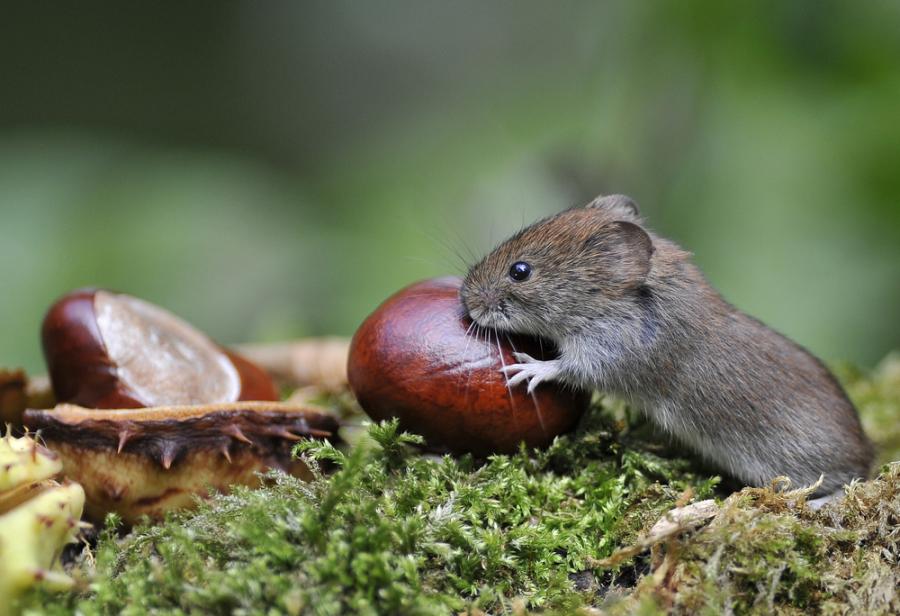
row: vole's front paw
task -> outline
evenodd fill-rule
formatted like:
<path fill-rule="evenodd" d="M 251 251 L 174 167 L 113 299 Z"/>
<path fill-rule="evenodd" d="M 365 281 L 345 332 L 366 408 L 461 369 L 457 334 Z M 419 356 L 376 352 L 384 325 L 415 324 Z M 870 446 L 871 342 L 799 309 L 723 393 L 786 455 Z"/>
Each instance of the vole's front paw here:
<path fill-rule="evenodd" d="M 500 371 L 507 377 L 507 385 L 511 388 L 524 381 L 528 383 L 527 390 L 529 394 L 534 392 L 535 388 L 542 382 L 553 380 L 559 375 L 559 360 L 538 360 L 525 353 L 514 353 L 514 357 L 519 363 L 503 367 Z"/>

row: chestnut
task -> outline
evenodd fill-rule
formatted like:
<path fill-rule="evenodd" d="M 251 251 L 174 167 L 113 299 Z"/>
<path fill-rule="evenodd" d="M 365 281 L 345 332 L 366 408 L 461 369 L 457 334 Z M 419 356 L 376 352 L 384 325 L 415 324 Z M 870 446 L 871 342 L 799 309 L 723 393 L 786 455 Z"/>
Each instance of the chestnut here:
<path fill-rule="evenodd" d="M 42 344 L 56 400 L 93 408 L 136 408 L 158 406 L 221 403 L 249 400 L 279 400 L 278 393 L 272 380 L 261 369 L 239 356 L 222 348 L 205 335 L 171 313 L 146 301 L 131 296 L 98 289 L 81 289 L 63 296 L 49 310 L 42 325 Z"/>
<path fill-rule="evenodd" d="M 28 381 L 23 370 L 10 371 L 6 370 L 0 370 L 0 428 L 7 425 L 19 426 L 21 422 L 21 415 L 29 403 L 27 392 Z"/>
<path fill-rule="evenodd" d="M 476 333 L 459 299 L 460 280 L 456 278 L 438 278 L 413 284 L 390 297 L 365 320 L 352 338 L 348 361 L 348 381 L 361 406 L 371 418 L 381 420 L 397 416 L 403 429 L 422 435 L 431 449 L 457 453 L 470 452 L 478 456 L 514 452 L 522 441 L 529 447 L 545 447 L 557 436 L 573 428 L 588 405 L 590 395 L 553 384 L 541 384 L 532 395 L 527 394 L 525 384 L 510 389 L 500 368 L 515 362 L 512 352 L 521 351 L 541 359 L 548 359 L 548 345 L 536 339 L 482 330 Z"/>

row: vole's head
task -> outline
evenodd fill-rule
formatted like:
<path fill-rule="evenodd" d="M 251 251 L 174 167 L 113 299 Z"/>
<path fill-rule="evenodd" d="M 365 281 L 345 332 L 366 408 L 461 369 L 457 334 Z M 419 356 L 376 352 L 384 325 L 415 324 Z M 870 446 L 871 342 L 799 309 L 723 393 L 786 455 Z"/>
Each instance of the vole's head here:
<path fill-rule="evenodd" d="M 626 196 L 613 195 L 599 198 L 583 208 L 574 208 L 538 222 L 518 233 L 502 244 L 469 270 L 460 290 L 461 301 L 472 319 L 480 325 L 502 331 L 532 334 L 558 340 L 601 316 L 628 309 L 628 303 L 639 301 L 639 291 L 649 273 L 654 249 L 652 239 L 642 227 L 636 204 Z"/>

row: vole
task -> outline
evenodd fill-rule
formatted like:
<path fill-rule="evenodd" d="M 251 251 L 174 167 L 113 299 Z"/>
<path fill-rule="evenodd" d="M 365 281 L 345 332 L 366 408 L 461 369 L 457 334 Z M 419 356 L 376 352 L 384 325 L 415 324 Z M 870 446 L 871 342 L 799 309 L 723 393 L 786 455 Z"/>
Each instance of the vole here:
<path fill-rule="evenodd" d="M 714 466 L 745 485 L 762 486 L 784 474 L 796 485 L 811 485 L 825 475 L 814 496 L 829 495 L 854 478 L 867 477 L 874 453 L 863 431 L 856 410 L 832 374 L 807 350 L 729 304 L 706 280 L 685 250 L 647 229 L 634 201 L 624 195 L 611 195 L 541 220 L 517 233 L 468 270 L 459 297 L 473 322 L 500 332 L 531 334 L 553 342 L 559 354 L 557 359 L 542 361 L 517 353 L 517 363 L 504 368 L 510 388 L 526 382 L 529 392 L 545 381 L 557 381 L 579 388 L 600 390 L 625 398 L 657 426 Z"/>

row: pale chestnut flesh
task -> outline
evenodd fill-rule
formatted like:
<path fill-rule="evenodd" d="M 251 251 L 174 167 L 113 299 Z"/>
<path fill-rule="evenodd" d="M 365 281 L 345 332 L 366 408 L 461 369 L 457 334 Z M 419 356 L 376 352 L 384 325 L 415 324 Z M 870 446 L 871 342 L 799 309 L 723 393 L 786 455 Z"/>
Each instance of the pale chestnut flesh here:
<path fill-rule="evenodd" d="M 88 289 L 73 292 L 60 299 L 46 314 L 42 331 L 42 342 L 56 400 L 94 408 L 134 408 L 169 405 L 224 403 L 242 400 L 278 400 L 278 393 L 271 379 L 260 369 L 233 353 L 227 351 L 187 323 L 165 310 L 135 297 L 102 290 Z"/>
<path fill-rule="evenodd" d="M 528 447 L 545 447 L 557 436 L 574 428 L 590 400 L 588 394 L 544 383 L 529 395 L 525 385 L 510 387 L 501 369 L 516 362 L 513 353 L 524 352 L 538 359 L 548 359 L 549 349 L 538 340 L 488 331 L 476 331 L 459 301 L 459 278 L 441 278 L 417 283 L 402 290 L 384 302 L 360 327 L 352 340 L 348 364 L 349 383 L 361 406 L 372 419 L 381 420 L 397 416 L 403 429 L 422 435 L 432 449 L 480 455 L 515 451 L 523 441 Z"/>

